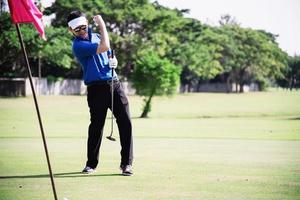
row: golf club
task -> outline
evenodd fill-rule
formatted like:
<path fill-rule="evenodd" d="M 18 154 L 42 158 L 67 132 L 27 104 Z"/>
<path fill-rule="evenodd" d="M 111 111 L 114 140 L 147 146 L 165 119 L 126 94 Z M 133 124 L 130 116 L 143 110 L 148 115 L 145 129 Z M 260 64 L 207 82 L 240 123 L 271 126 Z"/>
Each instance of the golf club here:
<path fill-rule="evenodd" d="M 112 68 L 111 75 L 112 73 L 111 80 L 111 131 L 110 135 L 106 137 L 108 139 L 112 141 L 116 141 L 116 139 L 112 137 L 113 133 L 113 121 L 114 117 L 113 115 L 113 111 L 114 105 L 113 107 L 114 87 L 114 83 L 113 85 L 114 80 L 113 75 L 114 77 L 114 68 Z M 111 55 L 112 58 L 114 58 L 114 50 L 112 50 Z"/>

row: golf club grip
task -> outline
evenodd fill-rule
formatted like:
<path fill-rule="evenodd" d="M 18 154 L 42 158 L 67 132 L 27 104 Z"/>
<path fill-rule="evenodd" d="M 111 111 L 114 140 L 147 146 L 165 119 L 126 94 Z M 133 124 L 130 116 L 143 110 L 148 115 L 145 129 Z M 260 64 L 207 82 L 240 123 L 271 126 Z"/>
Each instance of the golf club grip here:
<path fill-rule="evenodd" d="M 112 48 L 111 53 L 111 57 L 114 58 L 115 54 L 115 52 Z M 114 69 L 112 69 L 112 81 L 113 79 L 114 73 Z"/>
<path fill-rule="evenodd" d="M 115 54 L 113 49 L 112 51 L 111 49 L 111 54 L 112 58 L 114 58 L 114 54 Z"/>

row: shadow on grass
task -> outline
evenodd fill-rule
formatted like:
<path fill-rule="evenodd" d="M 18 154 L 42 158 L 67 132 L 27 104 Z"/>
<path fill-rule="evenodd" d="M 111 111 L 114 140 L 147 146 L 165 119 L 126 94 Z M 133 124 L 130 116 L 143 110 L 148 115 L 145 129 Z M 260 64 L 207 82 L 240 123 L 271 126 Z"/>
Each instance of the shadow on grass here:
<path fill-rule="evenodd" d="M 90 174 L 84 174 L 80 172 L 68 172 L 66 173 L 58 173 L 54 174 L 54 178 L 65 178 L 82 177 L 97 177 L 114 176 L 121 176 L 121 174 L 96 174 L 98 173 Z M 0 180 L 3 179 L 26 178 L 48 178 L 49 176 L 49 174 L 42 174 L 38 175 L 32 175 L 8 176 L 0 176 Z"/>
<path fill-rule="evenodd" d="M 294 117 L 292 118 L 287 118 L 290 120 L 300 120 L 300 117 Z"/>

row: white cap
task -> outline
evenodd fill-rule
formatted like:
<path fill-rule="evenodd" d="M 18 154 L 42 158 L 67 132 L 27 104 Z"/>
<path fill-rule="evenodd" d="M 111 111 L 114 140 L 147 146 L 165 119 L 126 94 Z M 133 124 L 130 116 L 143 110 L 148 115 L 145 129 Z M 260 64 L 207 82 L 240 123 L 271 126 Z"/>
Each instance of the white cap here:
<path fill-rule="evenodd" d="M 78 27 L 83 25 L 87 25 L 87 19 L 85 17 L 81 16 L 81 17 L 76 18 L 68 22 L 68 26 L 72 28 L 73 29 L 77 28 Z"/>

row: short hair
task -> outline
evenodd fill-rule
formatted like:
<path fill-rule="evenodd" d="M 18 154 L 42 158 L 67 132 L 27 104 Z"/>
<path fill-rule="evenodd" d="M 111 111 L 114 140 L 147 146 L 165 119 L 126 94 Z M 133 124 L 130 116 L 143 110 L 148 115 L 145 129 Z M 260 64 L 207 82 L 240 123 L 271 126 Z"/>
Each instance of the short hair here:
<path fill-rule="evenodd" d="M 67 18 L 67 23 L 76 18 L 81 17 L 81 16 L 86 17 L 86 15 L 80 11 L 78 10 L 74 10 L 76 11 L 72 11 Z"/>

